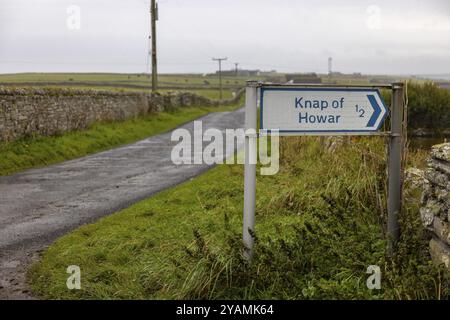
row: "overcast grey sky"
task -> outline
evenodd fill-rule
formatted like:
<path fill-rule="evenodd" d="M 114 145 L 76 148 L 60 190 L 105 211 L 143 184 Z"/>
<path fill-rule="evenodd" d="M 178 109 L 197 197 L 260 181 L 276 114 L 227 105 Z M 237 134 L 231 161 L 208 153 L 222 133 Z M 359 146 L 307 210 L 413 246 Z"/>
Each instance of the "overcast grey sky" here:
<path fill-rule="evenodd" d="M 164 73 L 181 72 L 207 72 L 215 70 L 217 66 L 210 59 L 214 56 L 227 56 L 226 69 L 232 68 L 234 62 L 240 62 L 240 67 L 254 69 L 275 69 L 285 72 L 327 72 L 327 58 L 332 55 L 335 71 L 383 74 L 417 74 L 450 73 L 450 0 L 396 0 L 314 0 L 159 0 L 158 38 L 160 71 Z M 143 72 L 148 71 L 149 0 L 0 0 L 0 73 L 29 72 Z"/>

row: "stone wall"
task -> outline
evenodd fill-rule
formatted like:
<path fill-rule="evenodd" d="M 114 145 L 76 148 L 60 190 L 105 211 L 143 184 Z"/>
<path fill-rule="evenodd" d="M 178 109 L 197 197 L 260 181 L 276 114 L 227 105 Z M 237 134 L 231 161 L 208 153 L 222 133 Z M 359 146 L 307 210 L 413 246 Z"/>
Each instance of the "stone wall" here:
<path fill-rule="evenodd" d="M 47 89 L 27 88 L 19 89 L 0 87 L 0 142 L 11 141 L 25 137 L 36 135 L 55 135 L 70 131 L 85 129 L 96 122 L 111 121 L 120 121 L 153 112 L 165 111 L 188 106 L 216 106 L 220 104 L 229 104 L 237 102 L 244 91 L 239 91 L 235 98 L 221 101 L 211 100 L 189 92 L 176 92 L 164 94 L 152 94 L 129 92 L 117 92 L 69 89 Z"/>
<path fill-rule="evenodd" d="M 421 218 L 425 227 L 431 232 L 430 251 L 433 261 L 438 264 L 443 264 L 450 269 L 450 175 L 450 143 L 446 143 L 437 145 L 432 148 L 431 156 L 428 162 L 428 168 L 425 172 L 425 178 L 424 189 L 422 197 L 422 207 L 420 210 Z"/>

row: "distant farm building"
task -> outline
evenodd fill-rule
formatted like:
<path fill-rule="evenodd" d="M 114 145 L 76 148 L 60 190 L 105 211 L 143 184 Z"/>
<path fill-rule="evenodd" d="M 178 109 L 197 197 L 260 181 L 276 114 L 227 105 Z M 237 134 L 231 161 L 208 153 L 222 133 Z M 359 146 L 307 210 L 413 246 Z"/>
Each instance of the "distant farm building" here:
<path fill-rule="evenodd" d="M 308 73 L 304 74 L 286 74 L 286 79 L 288 83 L 297 84 L 315 84 L 322 83 L 322 80 L 317 74 L 313 73 Z"/>
<path fill-rule="evenodd" d="M 249 70 L 241 69 L 235 70 L 237 69 L 233 69 L 231 70 L 223 70 L 222 72 L 222 76 L 241 76 L 245 77 L 260 76 L 262 72 L 259 70 Z M 216 70 L 215 75 L 218 75 L 219 71 L 217 71 Z"/>

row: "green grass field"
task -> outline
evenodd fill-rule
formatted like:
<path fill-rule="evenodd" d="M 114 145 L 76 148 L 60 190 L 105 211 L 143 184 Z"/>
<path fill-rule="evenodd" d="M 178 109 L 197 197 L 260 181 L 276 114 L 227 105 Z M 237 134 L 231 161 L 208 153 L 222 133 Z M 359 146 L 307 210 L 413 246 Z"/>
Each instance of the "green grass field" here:
<path fill-rule="evenodd" d="M 144 74 L 128 74 L 106 73 L 22 73 L 18 74 L 4 74 L 0 75 L 0 82 L 31 82 L 74 81 L 112 82 L 142 83 L 149 84 L 151 83 L 151 78 Z M 175 74 L 169 75 L 162 74 L 157 77 L 160 83 L 188 84 L 203 84 L 207 81 L 215 85 L 219 84 L 218 77 L 213 75 L 204 76 L 200 74 Z M 223 78 L 224 84 L 233 84 L 244 85 L 246 78 L 244 77 L 230 77 L 224 76 Z"/>
<path fill-rule="evenodd" d="M 121 91 L 145 91 L 150 90 L 151 84 L 151 80 L 148 75 L 144 74 L 88 73 L 24 73 L 20 74 L 4 74 L 0 75 L 0 85 L 4 84 L 22 86 L 32 86 L 71 87 L 81 89 L 91 89 Z M 198 94 L 218 99 L 219 95 L 218 91 L 219 81 L 217 75 L 187 74 L 161 74 L 158 78 L 160 89 L 159 91 L 176 90 L 183 90 L 196 91 Z M 377 83 L 390 83 L 403 78 L 396 76 L 365 75 L 345 74 L 337 74 L 332 76 L 324 75 L 320 75 L 323 83 L 336 83 L 344 85 L 373 85 Z M 231 97 L 231 94 L 244 86 L 248 77 L 238 76 L 240 77 L 223 76 L 224 98 Z M 264 76 L 251 77 L 254 80 L 267 80 Z M 276 78 L 283 82 L 284 74 L 279 74 Z M 422 84 L 425 80 L 415 79 L 414 82 Z"/>
<path fill-rule="evenodd" d="M 53 83 L 62 82 L 66 83 L 75 82 L 120 84 L 124 85 L 128 84 L 149 87 L 151 86 L 151 80 L 148 75 L 140 74 L 120 74 L 98 73 L 24 73 L 20 74 L 4 74 L 0 75 L 0 83 L 17 83 L 17 84 L 30 82 L 35 83 Z M 162 74 L 158 78 L 158 83 L 162 86 L 174 86 L 178 87 L 193 86 L 203 86 L 206 88 L 209 86 L 219 86 L 219 81 L 218 77 L 213 75 L 209 76 L 204 76 L 200 74 L 186 75 L 181 74 L 167 75 Z M 223 81 L 224 87 L 241 87 L 245 85 L 246 77 L 228 77 L 224 76 Z M 259 76 L 257 80 L 261 79 Z"/>
<path fill-rule="evenodd" d="M 192 92 L 201 96 L 203 96 L 212 100 L 219 100 L 220 98 L 220 92 L 219 90 L 209 89 L 199 89 L 195 90 L 189 90 L 187 91 Z M 222 98 L 225 99 L 230 99 L 234 97 L 232 93 L 236 94 L 236 90 L 223 90 L 223 94 Z M 159 92 L 164 93 L 172 91 L 172 92 L 175 90 L 167 89 L 161 89 L 163 90 L 159 90 Z"/>
<path fill-rule="evenodd" d="M 0 85 L 16 86 L 20 87 L 41 86 L 56 88 L 74 88 L 84 90 L 101 90 L 125 92 L 130 91 L 136 92 L 151 91 L 151 80 L 147 75 L 141 74 L 119 74 L 97 73 L 26 73 L 22 74 L 6 74 L 0 75 Z M 216 76 L 188 75 L 179 74 L 175 75 L 159 75 L 160 92 L 175 91 L 189 91 L 211 99 L 219 99 L 220 95 L 218 89 L 219 81 Z M 234 92 L 243 87 L 247 79 L 244 77 L 223 77 L 223 99 L 227 99 L 232 98 Z"/>
<path fill-rule="evenodd" d="M 137 88 L 119 87 L 99 86 L 77 85 L 75 86 L 59 85 L 44 86 L 48 88 L 60 89 L 69 88 L 80 90 L 108 91 L 117 92 L 151 92 L 151 90 L 146 90 Z M 219 100 L 220 96 L 220 91 L 216 89 L 186 89 L 181 88 L 177 89 L 161 89 L 157 91 L 163 94 L 168 92 L 187 91 L 192 92 L 201 96 L 214 100 Z M 223 99 L 228 99 L 233 98 L 233 93 L 236 94 L 237 90 L 223 89 Z M 20 85 L 21 88 L 26 88 L 35 87 L 37 86 L 24 85 Z"/>
<path fill-rule="evenodd" d="M 273 176 L 258 176 L 256 211 L 256 237 L 255 258 L 251 266 L 243 260 L 241 242 L 243 187 L 243 167 L 238 165 L 221 165 L 199 177 L 77 230 L 59 239 L 44 254 L 42 260 L 30 270 L 29 277 L 34 292 L 43 298 L 58 299 L 442 299 L 449 299 L 448 275 L 431 264 L 427 251 L 427 242 L 418 213 L 419 191 L 409 186 L 405 189 L 406 207 L 401 216 L 402 237 L 400 241 L 398 253 L 393 259 L 385 256 L 385 160 L 383 138 L 353 138 L 333 152 L 326 152 L 321 138 L 291 138 L 282 139 L 280 172 Z M 81 269 L 81 290 L 69 291 L 66 286 L 66 267 L 77 264 Z M 368 265 L 379 265 L 382 272 L 382 290 L 369 290 L 366 286 Z"/>

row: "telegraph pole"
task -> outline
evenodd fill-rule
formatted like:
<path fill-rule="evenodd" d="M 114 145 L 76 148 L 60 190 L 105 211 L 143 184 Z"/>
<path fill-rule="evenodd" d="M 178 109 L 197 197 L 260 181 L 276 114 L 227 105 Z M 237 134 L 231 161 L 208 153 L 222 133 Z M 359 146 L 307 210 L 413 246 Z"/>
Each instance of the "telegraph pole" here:
<path fill-rule="evenodd" d="M 223 58 L 212 58 L 213 61 L 218 61 L 219 65 L 219 79 L 220 95 L 220 99 L 221 101 L 223 96 L 222 93 L 222 68 L 221 70 L 222 61 L 226 61 L 227 59 L 227 57 Z"/>
<path fill-rule="evenodd" d="M 332 57 L 329 57 L 328 60 L 328 73 L 331 78 L 332 72 Z"/>
<path fill-rule="evenodd" d="M 239 63 L 235 63 L 235 76 L 238 76 L 238 67 Z"/>
<path fill-rule="evenodd" d="M 151 28 L 152 48 L 151 52 L 152 60 L 152 90 L 154 93 L 157 89 L 157 56 L 156 35 L 156 22 L 158 19 L 158 5 L 155 0 L 151 0 Z"/>

